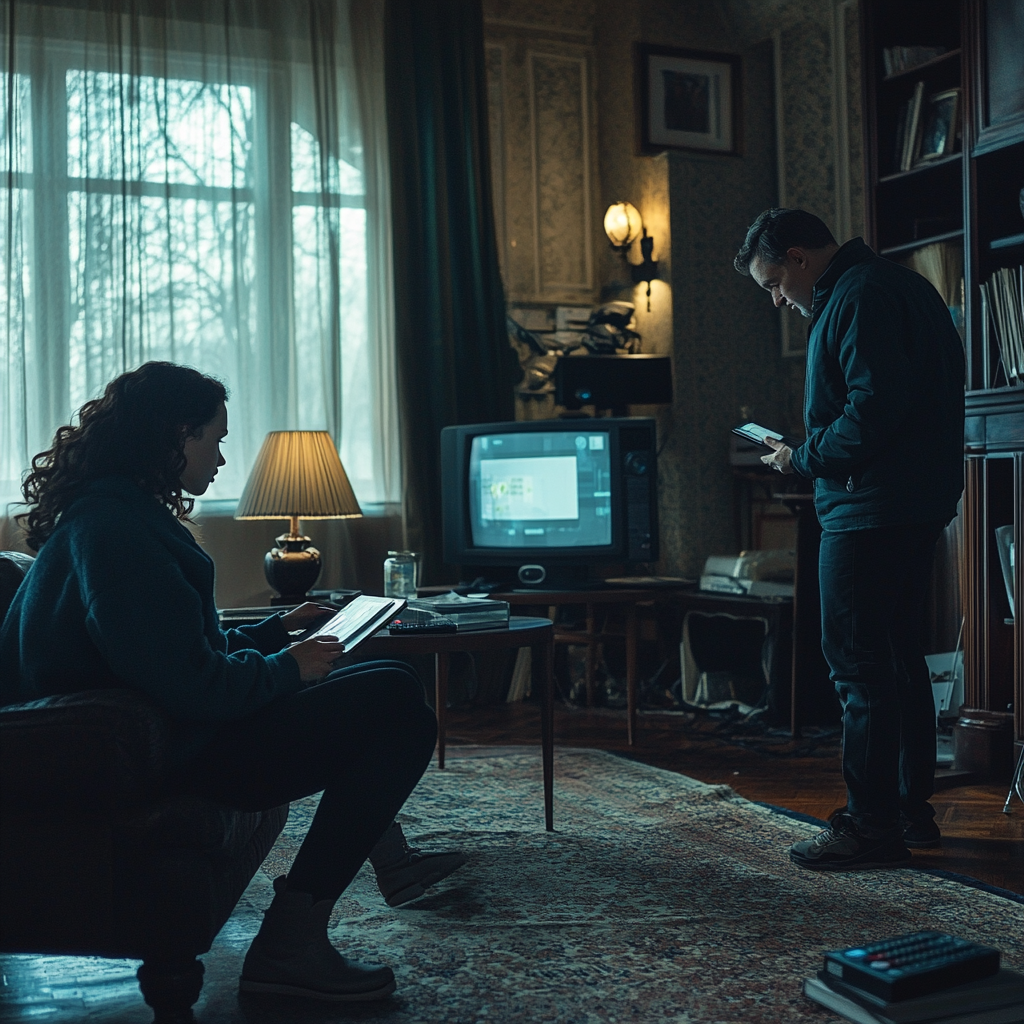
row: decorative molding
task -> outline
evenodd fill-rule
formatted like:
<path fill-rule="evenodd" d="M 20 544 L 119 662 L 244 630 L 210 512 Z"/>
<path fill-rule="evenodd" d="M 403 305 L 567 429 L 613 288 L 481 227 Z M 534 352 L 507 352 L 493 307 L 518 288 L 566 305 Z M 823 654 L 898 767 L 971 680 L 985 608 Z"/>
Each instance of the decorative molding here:
<path fill-rule="evenodd" d="M 588 42 L 592 41 L 593 35 L 592 30 L 569 29 L 540 23 L 524 22 L 508 19 L 484 17 L 484 26 L 494 26 L 544 34 L 544 36 L 559 35 L 571 36 L 584 39 Z"/>
<path fill-rule="evenodd" d="M 527 55 L 527 66 L 533 182 L 534 278 L 536 296 L 593 291 L 592 188 L 592 146 L 590 136 L 590 103 L 587 58 L 566 56 L 530 50 Z M 578 151 L 564 149 L 574 131 L 578 133 Z"/>

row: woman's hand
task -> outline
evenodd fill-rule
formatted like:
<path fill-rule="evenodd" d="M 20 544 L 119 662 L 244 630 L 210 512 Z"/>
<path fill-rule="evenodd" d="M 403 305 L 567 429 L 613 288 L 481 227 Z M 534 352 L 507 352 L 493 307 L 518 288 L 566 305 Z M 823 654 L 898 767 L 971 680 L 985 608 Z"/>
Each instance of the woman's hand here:
<path fill-rule="evenodd" d="M 323 678 L 332 671 L 334 662 L 344 654 L 344 646 L 336 637 L 327 635 L 315 637 L 292 645 L 285 650 L 298 662 L 302 682 L 315 682 Z"/>
<path fill-rule="evenodd" d="M 318 604 L 314 602 L 305 602 L 288 612 L 281 615 L 281 619 L 287 631 L 292 632 L 300 629 L 304 629 L 318 620 L 324 620 L 329 616 L 333 614 L 338 610 L 332 607 Z"/>

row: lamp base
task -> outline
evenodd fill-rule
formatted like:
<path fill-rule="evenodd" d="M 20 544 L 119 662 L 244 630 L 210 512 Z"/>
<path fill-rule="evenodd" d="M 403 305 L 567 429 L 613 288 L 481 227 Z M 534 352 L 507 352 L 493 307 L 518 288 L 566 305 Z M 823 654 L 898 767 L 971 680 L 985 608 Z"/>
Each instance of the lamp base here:
<path fill-rule="evenodd" d="M 271 606 L 299 604 L 307 600 L 307 592 L 316 583 L 321 571 L 321 559 L 319 550 L 312 546 L 310 537 L 287 533 L 276 537 L 276 546 L 267 552 L 264 561 L 264 570 L 267 581 L 279 596 L 271 599 Z"/>

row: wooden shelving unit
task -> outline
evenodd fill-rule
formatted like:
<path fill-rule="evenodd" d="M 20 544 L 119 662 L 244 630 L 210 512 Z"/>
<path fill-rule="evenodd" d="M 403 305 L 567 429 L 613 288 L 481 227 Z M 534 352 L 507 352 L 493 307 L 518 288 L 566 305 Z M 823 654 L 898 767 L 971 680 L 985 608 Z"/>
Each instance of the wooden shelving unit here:
<path fill-rule="evenodd" d="M 1024 386 L 1011 386 L 1001 368 L 994 340 L 982 328 L 980 287 L 997 269 L 1024 264 L 1024 223 L 1018 201 L 1024 182 L 1024 76 L 1020 74 L 1019 0 L 862 0 L 868 240 L 884 255 L 898 259 L 929 243 L 962 241 L 964 261 L 964 327 L 967 368 L 962 584 L 965 662 L 965 706 L 988 713 L 995 730 L 1011 721 L 1016 745 L 1024 742 L 1024 445 Z M 900 108 L 921 81 L 926 96 L 959 87 L 961 132 L 956 153 L 903 172 L 893 163 Z M 883 74 L 883 49 L 895 46 L 942 46 L 947 53 L 891 77 Z M 1012 523 L 1017 555 L 1013 591 L 1017 617 L 1012 619 L 993 530 Z"/>

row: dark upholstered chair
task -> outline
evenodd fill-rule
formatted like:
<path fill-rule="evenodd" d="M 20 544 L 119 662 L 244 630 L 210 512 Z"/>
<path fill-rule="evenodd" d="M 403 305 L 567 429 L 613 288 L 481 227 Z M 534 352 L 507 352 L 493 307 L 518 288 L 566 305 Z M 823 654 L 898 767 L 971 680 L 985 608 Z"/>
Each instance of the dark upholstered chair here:
<path fill-rule="evenodd" d="M 141 991 L 161 1024 L 194 1020 L 191 1009 L 202 988 L 203 965 L 196 957 L 207 951 L 286 822 L 287 805 L 263 813 L 245 813 L 195 797 L 159 795 L 167 773 L 168 718 L 150 701 L 133 690 L 111 689 L 61 695 L 0 709 L 0 950 L 5 952 L 105 956 L 143 960 L 138 975 Z M 0 551 L 0 622 L 32 560 L 28 556 Z"/>

